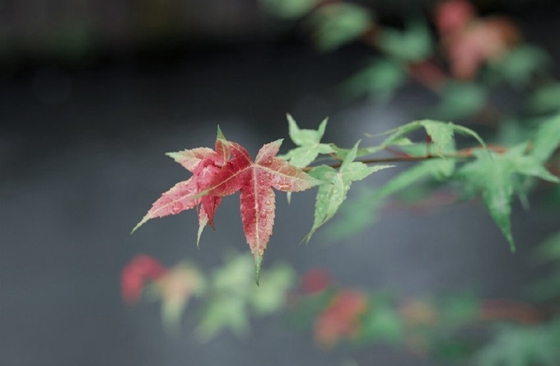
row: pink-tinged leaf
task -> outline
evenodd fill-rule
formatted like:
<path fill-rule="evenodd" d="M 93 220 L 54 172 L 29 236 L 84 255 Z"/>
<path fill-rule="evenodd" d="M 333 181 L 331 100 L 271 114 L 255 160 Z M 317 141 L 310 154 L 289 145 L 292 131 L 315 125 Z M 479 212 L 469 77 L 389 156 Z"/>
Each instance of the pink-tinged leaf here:
<path fill-rule="evenodd" d="M 229 142 L 229 147 L 232 157 L 224 167 L 215 175 L 206 192 L 210 196 L 225 196 L 241 191 L 240 198 L 240 209 L 245 235 L 250 248 L 255 258 L 256 278 L 258 284 L 261 261 L 271 235 L 274 222 L 275 208 L 275 197 L 271 187 L 288 192 L 296 192 L 306 190 L 317 184 L 317 181 L 298 168 L 283 160 L 276 157 L 282 141 L 280 140 L 262 146 L 254 163 L 245 149 L 236 143 Z"/>
<path fill-rule="evenodd" d="M 172 188 L 161 196 L 152 206 L 152 207 L 144 217 L 134 228 L 132 232 L 136 231 L 137 229 L 147 221 L 153 218 L 157 218 L 177 214 L 185 210 L 190 209 L 196 206 L 198 202 L 195 198 L 198 192 L 196 182 L 192 177 L 189 180 L 178 183 Z"/>
<path fill-rule="evenodd" d="M 223 164 L 222 156 L 221 156 L 211 149 L 203 147 L 202 148 L 198 148 L 186 150 L 178 152 L 173 152 L 165 154 L 174 159 L 177 163 L 181 164 L 184 168 L 192 172 L 196 169 L 200 162 L 204 160 L 209 159 L 216 161 L 222 160 Z"/>
<path fill-rule="evenodd" d="M 206 193 L 211 196 L 225 196 L 233 194 L 240 190 L 246 180 L 253 163 L 247 151 L 243 147 L 236 143 L 230 142 L 229 146 L 232 157 L 229 161 L 214 177 L 213 181 L 208 186 Z"/>
<path fill-rule="evenodd" d="M 203 230 L 208 223 L 209 221 L 208 215 L 206 213 L 203 209 L 200 209 L 198 213 L 199 229 L 198 227 L 197 238 L 197 247 L 200 248 L 200 238 L 202 234 Z"/>
<path fill-rule="evenodd" d="M 335 296 L 331 303 L 319 316 L 315 325 L 315 338 L 318 343 L 325 347 L 332 347 L 342 338 L 348 338 L 356 336 L 358 334 L 360 323 L 360 317 L 367 310 L 368 304 L 367 297 L 364 293 L 354 290 L 344 290 Z"/>
<path fill-rule="evenodd" d="M 258 153 L 255 163 L 269 174 L 270 183 L 275 189 L 286 192 L 297 192 L 306 190 L 317 184 L 315 180 L 298 168 L 289 163 L 285 160 L 275 157 L 283 140 L 277 140 L 262 147 Z"/>
<path fill-rule="evenodd" d="M 192 149 L 174 153 L 167 154 L 184 167 L 194 174 L 189 180 L 177 184 L 154 203 L 152 207 L 144 217 L 135 227 L 132 231 L 133 232 L 147 221 L 151 219 L 180 213 L 185 210 L 193 208 L 199 205 L 203 206 L 199 210 L 199 229 L 197 243 L 199 243 L 201 233 L 206 224 L 213 226 L 213 220 L 214 214 L 221 201 L 221 197 L 205 196 L 204 194 L 210 183 L 214 182 L 214 178 L 226 163 L 230 156 L 230 144 L 225 138 L 218 128 L 218 136 L 216 142 L 216 151 L 206 147 Z"/>
<path fill-rule="evenodd" d="M 240 209 L 245 235 L 250 248 L 255 258 L 257 281 L 263 255 L 271 235 L 275 216 L 275 196 L 273 191 L 269 184 L 266 184 L 266 173 L 257 169 L 253 169 L 251 173 L 251 184 L 245 185 L 241 188 L 240 201 Z"/>
<path fill-rule="evenodd" d="M 197 268 L 187 263 L 180 263 L 169 270 L 162 276 L 154 282 L 156 291 L 160 294 L 162 305 L 162 319 L 165 326 L 168 331 L 178 332 L 180 323 L 180 319 L 189 301 L 193 296 L 201 293 L 204 289 L 204 279 Z"/>
<path fill-rule="evenodd" d="M 161 277 L 165 274 L 165 269 L 158 261 L 147 255 L 138 255 L 130 261 L 122 271 L 121 280 L 121 288 L 123 297 L 126 302 L 131 304 L 139 301 L 146 281 L 154 281 Z"/>

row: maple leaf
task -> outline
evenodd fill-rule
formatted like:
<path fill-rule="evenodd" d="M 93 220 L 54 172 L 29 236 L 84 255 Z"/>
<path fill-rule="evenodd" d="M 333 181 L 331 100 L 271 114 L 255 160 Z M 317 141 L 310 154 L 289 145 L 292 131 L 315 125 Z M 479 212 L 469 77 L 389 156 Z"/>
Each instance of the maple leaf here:
<path fill-rule="evenodd" d="M 213 178 L 227 162 L 229 157 L 228 143 L 218 126 L 218 134 L 214 150 L 205 147 L 186 150 L 167 154 L 186 169 L 193 173 L 192 177 L 185 181 L 178 183 L 159 198 L 148 212 L 132 231 L 134 232 L 147 221 L 151 219 L 177 214 L 183 211 L 199 206 L 198 212 L 199 226 L 197 241 L 198 246 L 203 228 L 208 224 L 213 225 L 214 213 L 221 202 L 221 198 L 209 195 L 200 197 L 200 192 L 204 191 Z"/>
<path fill-rule="evenodd" d="M 220 197 L 233 194 L 240 190 L 240 209 L 244 232 L 248 243 L 255 260 L 255 270 L 257 285 L 263 255 L 272 232 L 275 214 L 275 195 L 272 188 L 286 192 L 296 192 L 306 190 L 319 183 L 317 181 L 295 166 L 276 156 L 283 140 L 278 140 L 267 144 L 260 149 L 254 162 L 251 159 L 246 149 L 234 142 L 228 142 L 228 148 L 231 153 L 232 157 L 212 178 L 206 190 L 199 194 Z"/>
<path fill-rule="evenodd" d="M 287 114 L 287 118 L 289 123 L 289 133 L 292 140 L 298 147 L 289 151 L 284 157 L 286 159 L 290 161 L 290 163 L 297 167 L 305 167 L 315 160 L 319 154 L 328 154 L 333 152 L 333 148 L 328 144 L 322 143 L 320 141 L 324 134 L 327 124 L 328 118 L 324 119 L 317 130 L 303 129 L 299 128 L 296 122 L 290 114 Z"/>
<path fill-rule="evenodd" d="M 358 148 L 357 143 L 343 161 L 339 170 L 337 171 L 330 166 L 322 165 L 315 168 L 311 171 L 311 175 L 324 183 L 319 188 L 316 200 L 314 224 L 310 232 L 306 237 L 307 243 L 316 230 L 332 218 L 346 199 L 349 190 L 353 181 L 359 181 L 380 170 L 392 167 L 391 165 L 380 165 L 369 167 L 363 163 L 354 161 Z"/>
<path fill-rule="evenodd" d="M 467 164 L 459 171 L 458 176 L 464 180 L 466 193 L 471 196 L 482 190 L 482 196 L 491 216 L 510 244 L 511 251 L 515 251 L 514 241 L 511 232 L 511 224 L 510 219 L 512 198 L 515 192 L 518 176 L 534 177 L 555 183 L 560 183 L 558 178 L 550 173 L 535 156 L 526 154 L 527 148 L 527 142 L 510 148 L 506 153 L 499 155 L 495 154 L 491 156 L 475 151 L 476 160 Z"/>

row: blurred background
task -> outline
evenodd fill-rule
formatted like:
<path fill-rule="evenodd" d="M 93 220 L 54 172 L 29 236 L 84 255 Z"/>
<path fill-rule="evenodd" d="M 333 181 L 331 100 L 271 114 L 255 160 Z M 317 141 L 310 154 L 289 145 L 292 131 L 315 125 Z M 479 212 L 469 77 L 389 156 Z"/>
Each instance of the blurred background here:
<path fill-rule="evenodd" d="M 208 268 L 219 266 L 227 249 L 248 253 L 240 224 L 237 197 L 228 197 L 216 217 L 216 231 L 206 230 L 198 251 L 195 244 L 196 222 L 194 211 L 148 223 L 131 237 L 130 231 L 158 196 L 188 174 L 163 153 L 201 146 L 212 146 L 218 123 L 228 138 L 245 145 L 253 155 L 263 143 L 287 136 L 285 113 L 290 112 L 302 127 L 315 128 L 325 116 L 331 117 L 324 140 L 348 147 L 367 132 L 380 132 L 418 118 L 418 108 L 434 100 L 414 84 L 398 92 L 391 102 L 382 106 L 367 100 L 343 102 L 336 87 L 361 67 L 373 51 L 356 43 L 332 53 L 316 53 L 304 26 L 268 15 L 255 0 L 0 0 L 0 365 L 237 365 L 348 365 L 348 354 L 360 365 L 434 365 L 433 361 L 388 346 L 324 351 L 314 345 L 310 331 L 294 331 L 279 315 L 253 322 L 250 336 L 240 339 L 227 332 L 202 345 L 192 335 L 197 313 L 188 310 L 181 336 L 168 337 L 160 324 L 159 305 L 125 307 L 120 294 L 119 279 L 122 268 L 136 253 L 149 253 L 169 266 L 186 257 Z M 289 207 L 279 194 L 275 228 L 264 266 L 280 261 L 291 263 L 299 275 L 314 267 L 328 267 L 339 282 L 368 290 L 387 290 L 403 296 L 418 296 L 435 292 L 473 289 L 486 296 L 515 298 L 523 296 L 521 287 L 539 276 L 540 270 L 530 261 L 530 249 L 558 227 L 558 213 L 548 209 L 544 195 L 532 196 L 530 212 L 514 207 L 513 228 L 519 251 L 514 255 L 480 203 L 474 202 L 423 213 L 392 209 L 360 237 L 334 244 L 317 237 L 307 246 L 298 245 L 312 224 L 314 192 L 297 194 Z M 554 61 L 556 77 L 560 58 L 560 2 L 552 0 L 474 0 L 483 15 L 496 12 L 513 17 L 527 40 L 546 48 Z M 374 0 L 357 2 L 374 8 L 380 22 L 398 26 L 406 16 L 428 14 L 435 1 Z M 380 186 L 392 173 L 380 173 L 367 182 Z"/>

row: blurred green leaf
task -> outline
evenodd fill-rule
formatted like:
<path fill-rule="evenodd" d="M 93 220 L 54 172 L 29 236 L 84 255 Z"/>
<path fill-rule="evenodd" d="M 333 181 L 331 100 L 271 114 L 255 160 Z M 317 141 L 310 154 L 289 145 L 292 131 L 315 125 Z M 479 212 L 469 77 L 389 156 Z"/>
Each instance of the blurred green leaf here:
<path fill-rule="evenodd" d="M 328 119 L 323 120 L 317 130 L 305 129 L 300 129 L 295 121 L 289 113 L 287 116 L 289 124 L 289 133 L 292 140 L 298 147 L 289 151 L 286 155 L 282 156 L 282 158 L 289 160 L 291 164 L 297 167 L 305 167 L 315 160 L 319 154 L 328 154 L 334 151 L 333 150 L 330 144 L 321 143 L 320 141 L 324 134 Z"/>
<path fill-rule="evenodd" d="M 560 110 L 560 83 L 553 83 L 537 89 L 534 93 L 528 100 L 528 105 L 531 110 L 537 113 L 541 113 L 554 112 Z"/>
<path fill-rule="evenodd" d="M 335 241 L 356 235 L 363 231 L 376 221 L 379 214 L 384 204 L 383 200 L 375 199 L 375 191 L 370 188 L 364 188 L 354 197 L 341 206 L 338 220 L 326 227 L 324 237 L 331 241 Z"/>
<path fill-rule="evenodd" d="M 538 161 L 542 163 L 549 159 L 556 149 L 558 149 L 560 145 L 560 114 L 548 119 L 541 123 L 533 139 L 533 146 L 531 152 L 531 156 L 535 158 Z"/>
<path fill-rule="evenodd" d="M 510 217 L 512 197 L 516 186 L 514 174 L 540 178 L 552 182 L 559 182 L 558 178 L 554 176 L 534 157 L 525 153 L 527 149 L 527 144 L 521 144 L 511 148 L 504 154 L 492 154 L 492 156 L 479 152 L 475 152 L 476 160 L 467 164 L 458 172 L 458 176 L 464 180 L 465 192 L 470 195 L 482 190 L 482 196 L 491 216 L 510 244 L 511 251 L 515 251 L 515 246 L 511 231 Z"/>
<path fill-rule="evenodd" d="M 438 337 L 432 340 L 431 351 L 435 358 L 444 360 L 450 362 L 462 361 L 469 356 L 471 356 L 478 348 L 476 344 L 473 344 L 472 340 L 461 339 L 461 337 L 454 334 L 447 334 Z"/>
<path fill-rule="evenodd" d="M 197 267 L 190 263 L 183 262 L 170 269 L 167 273 L 155 282 L 155 286 L 159 289 L 162 303 L 161 311 L 163 323 L 167 331 L 175 333 L 179 330 L 180 320 L 183 313 L 191 297 L 200 295 L 205 292 L 205 282 L 204 278 L 197 268 Z"/>
<path fill-rule="evenodd" d="M 254 271 L 254 263 L 250 257 L 240 255 L 236 255 L 227 259 L 225 264 L 215 271 L 212 280 L 211 286 L 214 291 L 228 293 L 240 297 L 245 298 L 248 296 L 250 288 L 254 285 L 253 281 Z"/>
<path fill-rule="evenodd" d="M 288 290 L 293 286 L 295 279 L 295 274 L 291 267 L 284 265 L 278 265 L 275 267 L 265 272 L 261 277 L 262 286 L 257 287 L 253 286 L 249 300 L 257 314 L 266 315 L 283 309 L 286 303 Z"/>
<path fill-rule="evenodd" d="M 538 47 L 524 44 L 514 49 L 498 61 L 491 65 L 491 70 L 494 75 L 498 74 L 514 86 L 517 87 L 522 87 L 528 84 L 537 71 L 544 69 L 550 64 L 550 58 L 545 51 Z"/>
<path fill-rule="evenodd" d="M 393 304 L 387 299 L 380 297 L 374 297 L 371 301 L 372 304 L 362 318 L 362 332 L 360 339 L 368 342 L 375 341 L 384 341 L 392 343 L 398 343 L 403 341 L 405 333 L 404 321 L 401 316 L 396 310 Z"/>
<path fill-rule="evenodd" d="M 359 72 L 344 83 L 343 90 L 344 96 L 350 98 L 355 98 L 368 95 L 376 99 L 381 103 L 386 103 L 394 94 L 397 89 L 405 83 L 407 76 L 405 70 L 396 62 L 386 59 L 377 59 L 372 62 L 364 69 Z"/>
<path fill-rule="evenodd" d="M 228 258 L 225 264 L 214 272 L 210 285 L 208 300 L 204 306 L 198 331 L 198 335 L 204 340 L 208 340 L 224 330 L 229 329 L 239 336 L 247 335 L 249 328 L 249 312 L 250 308 L 258 315 L 267 315 L 280 310 L 284 308 L 288 290 L 293 284 L 295 277 L 292 269 L 285 265 L 277 265 L 271 269 L 263 270 L 261 274 L 261 287 L 254 286 L 254 266 L 251 258 L 244 255 L 233 255 Z"/>
<path fill-rule="evenodd" d="M 361 180 L 373 173 L 393 166 L 386 165 L 378 165 L 369 167 L 365 164 L 360 162 L 354 162 L 357 153 L 358 145 L 357 143 L 352 150 L 347 155 L 338 171 L 328 166 L 324 165 L 315 168 L 308 173 L 315 178 L 324 182 L 319 188 L 316 200 L 314 220 L 313 226 L 310 232 L 306 237 L 306 241 L 308 242 L 316 230 L 332 218 L 346 198 L 349 190 L 353 181 Z"/>
<path fill-rule="evenodd" d="M 467 293 L 465 294 L 458 294 L 450 295 L 444 298 L 440 307 L 442 309 L 441 320 L 445 326 L 454 326 L 470 322 L 478 318 L 480 311 L 480 300 L 472 294 Z"/>
<path fill-rule="evenodd" d="M 560 362 L 560 348 L 559 344 L 560 336 L 560 322 L 557 318 L 557 320 L 545 325 L 529 326 L 515 326 L 511 325 L 502 327 L 492 341 L 481 350 L 476 357 L 478 366 L 557 366 Z"/>
<path fill-rule="evenodd" d="M 220 332 L 226 329 L 230 329 L 238 336 L 245 336 L 249 330 L 249 326 L 248 315 L 246 305 L 242 298 L 231 297 L 227 296 L 220 296 L 211 300 L 205 304 L 204 309 L 199 326 L 197 331 L 200 338 L 204 341 L 206 341 L 214 337 Z"/>
<path fill-rule="evenodd" d="M 406 30 L 402 31 L 391 29 L 386 29 L 381 33 L 378 44 L 380 48 L 393 57 L 404 62 L 411 62 L 423 60 L 430 56 L 433 48 L 432 39 L 429 29 L 426 23 L 422 21 L 414 21 L 409 23 Z"/>
<path fill-rule="evenodd" d="M 312 15 L 311 22 L 317 27 L 316 38 L 318 48 L 325 51 L 331 51 L 349 42 L 362 35 L 372 24 L 371 12 L 363 7 L 353 4 L 339 2 L 323 6 Z"/>
<path fill-rule="evenodd" d="M 440 104 L 434 111 L 440 118 L 449 119 L 460 119 L 477 113 L 486 105 L 487 99 L 487 93 L 483 87 L 473 84 L 458 83 L 454 82 L 449 82 L 443 87 L 440 95 L 442 99 Z"/>
<path fill-rule="evenodd" d="M 557 266 L 552 273 L 548 275 L 544 278 L 537 281 L 530 286 L 529 292 L 535 300 L 540 301 L 546 301 L 554 299 L 560 299 L 560 266 Z"/>
<path fill-rule="evenodd" d="M 560 260 L 560 232 L 557 233 L 549 237 L 542 243 L 538 246 L 535 253 L 538 260 L 546 262 L 556 260 Z"/>
<path fill-rule="evenodd" d="M 260 0 L 261 3 L 265 10 L 277 16 L 284 18 L 298 18 L 304 15 L 310 11 L 322 1 L 320 0 Z"/>
<path fill-rule="evenodd" d="M 527 136 L 530 132 L 529 127 L 524 123 L 518 120 L 512 119 L 507 119 L 500 123 L 495 141 L 498 144 L 506 146 L 513 145 L 520 143 L 526 140 Z"/>
<path fill-rule="evenodd" d="M 299 329 L 303 329 L 312 327 L 318 314 L 325 309 L 335 296 L 336 292 L 332 289 L 327 289 L 327 290 L 317 293 L 312 294 L 299 298 L 294 310 L 293 310 L 290 321 L 291 325 Z"/>

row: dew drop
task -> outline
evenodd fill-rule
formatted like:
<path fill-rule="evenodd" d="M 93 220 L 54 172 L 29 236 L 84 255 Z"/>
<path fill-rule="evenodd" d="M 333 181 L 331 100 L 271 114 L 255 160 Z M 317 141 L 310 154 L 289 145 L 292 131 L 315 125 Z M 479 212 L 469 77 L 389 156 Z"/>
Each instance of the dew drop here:
<path fill-rule="evenodd" d="M 175 202 L 171 207 L 171 209 L 172 213 L 176 214 L 180 212 L 183 208 L 183 204 L 180 202 Z"/>

